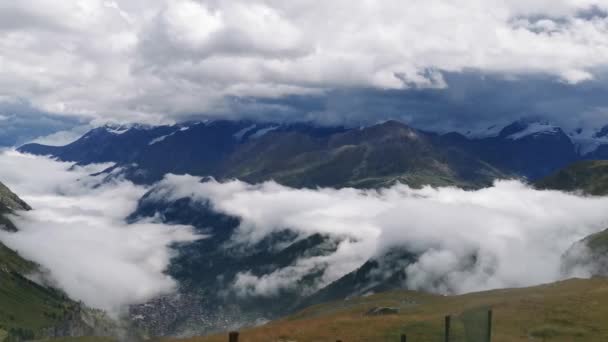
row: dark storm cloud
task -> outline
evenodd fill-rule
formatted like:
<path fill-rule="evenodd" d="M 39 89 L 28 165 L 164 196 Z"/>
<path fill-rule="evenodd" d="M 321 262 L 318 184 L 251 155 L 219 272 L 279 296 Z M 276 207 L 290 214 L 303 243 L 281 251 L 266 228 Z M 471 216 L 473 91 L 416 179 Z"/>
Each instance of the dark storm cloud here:
<path fill-rule="evenodd" d="M 69 130 L 79 125 L 83 125 L 83 121 L 73 117 L 65 117 L 49 114 L 32 107 L 30 104 L 24 101 L 13 101 L 9 102 L 0 102 L 0 147 L 13 146 L 27 142 L 35 138 L 52 134 L 61 131 Z"/>
<path fill-rule="evenodd" d="M 586 126 L 599 127 L 608 124 L 608 72 L 596 72 L 596 79 L 575 85 L 557 81 L 554 77 L 540 74 L 509 77 L 503 75 L 470 71 L 461 73 L 443 72 L 447 87 L 438 89 L 383 90 L 371 88 L 354 88 L 333 90 L 323 94 L 286 96 L 278 99 L 253 99 L 232 101 L 231 106 L 236 111 L 278 119 L 297 118 L 304 121 L 312 120 L 329 124 L 364 125 L 387 119 L 399 119 L 419 128 L 442 131 L 451 130 L 483 129 L 494 124 L 506 124 L 521 118 L 539 118 L 551 121 L 570 129 Z M 247 112 L 247 107 L 256 109 Z"/>

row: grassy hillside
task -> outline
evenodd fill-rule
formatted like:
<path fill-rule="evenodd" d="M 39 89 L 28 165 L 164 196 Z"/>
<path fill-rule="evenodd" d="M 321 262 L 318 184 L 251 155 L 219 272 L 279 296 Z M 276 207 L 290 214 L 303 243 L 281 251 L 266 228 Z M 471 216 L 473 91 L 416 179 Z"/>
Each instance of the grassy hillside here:
<path fill-rule="evenodd" d="M 29 338 L 33 336 L 40 336 L 44 330 L 62 323 L 78 308 L 78 304 L 71 301 L 58 291 L 43 287 L 31 281 L 23 276 L 35 270 L 36 265 L 23 259 L 16 253 L 0 243 L 0 342 L 8 335 Z"/>
<path fill-rule="evenodd" d="M 596 195 L 608 195 L 608 160 L 595 160 L 589 161 L 577 162 L 539 181 L 537 184 L 538 188 L 568 191 L 572 191 L 581 190 L 587 194 Z"/>
<path fill-rule="evenodd" d="M 591 280 L 574 279 L 556 283 L 528 288 L 496 290 L 457 296 L 441 296 L 409 291 L 396 291 L 314 306 L 288 318 L 241 332 L 241 341 L 249 342 L 292 341 L 370 341 L 398 341 L 400 333 L 406 333 L 410 342 L 441 341 L 444 315 L 452 314 L 454 341 L 463 341 L 465 321 L 470 326 L 476 323 L 483 326 L 483 320 L 475 317 L 482 317 L 488 308 L 493 308 L 493 341 L 608 341 L 608 335 L 608 283 L 608 279 L 596 278 Z M 365 315 L 373 307 L 388 307 L 400 309 L 397 314 L 375 316 Z M 227 340 L 226 334 L 213 336 L 185 339 L 190 342 L 222 342 Z"/>
<path fill-rule="evenodd" d="M 22 258 L 16 253 L 0 243 L 0 340 L 11 338 L 17 336 L 24 338 L 30 338 L 39 334 L 42 329 L 54 326 L 66 316 L 73 304 L 60 293 L 40 286 L 24 277 L 35 270 L 36 265 Z M 4 229 L 13 230 L 17 229 L 5 215 L 11 213 L 15 210 L 29 210 L 30 207 L 0 182 L 0 222 Z"/>
<path fill-rule="evenodd" d="M 39 336 L 43 333 L 43 329 L 51 327 L 63 322 L 70 314 L 76 305 L 68 300 L 61 293 L 40 286 L 30 281 L 17 273 L 4 270 L 0 272 L 0 329 L 25 338 L 30 337 Z"/>
<path fill-rule="evenodd" d="M 30 339 L 48 334 L 47 329 L 61 325 L 72 319 L 74 314 L 79 309 L 80 305 L 72 301 L 59 291 L 41 286 L 30 280 L 26 276 L 36 271 L 37 265 L 24 259 L 0 242 L 0 341 L 10 341 L 22 339 Z M 29 210 L 30 207 L 0 182 L 0 229 L 12 231 L 17 229 L 6 215 L 12 213 L 16 210 Z"/>
<path fill-rule="evenodd" d="M 111 342 L 118 341 L 114 338 L 108 337 L 101 337 L 88 336 L 84 337 L 74 337 L 58 338 L 47 340 L 44 341 L 53 342 Z"/>
<path fill-rule="evenodd" d="M 608 276 L 608 229 L 589 236 L 575 243 L 566 251 L 562 257 L 562 270 L 567 274 L 573 274 L 573 272 L 582 271 L 594 276 Z"/>

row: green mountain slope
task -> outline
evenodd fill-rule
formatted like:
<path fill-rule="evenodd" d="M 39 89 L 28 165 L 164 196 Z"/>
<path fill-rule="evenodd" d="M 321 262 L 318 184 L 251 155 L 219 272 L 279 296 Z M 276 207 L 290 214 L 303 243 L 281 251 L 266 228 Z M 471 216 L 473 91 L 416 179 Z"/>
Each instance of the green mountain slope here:
<path fill-rule="evenodd" d="M 551 189 L 567 191 L 574 191 L 579 190 L 591 195 L 608 195 L 608 160 L 594 160 L 592 161 L 584 161 L 575 163 L 537 182 L 537 187 L 544 189 Z"/>
<path fill-rule="evenodd" d="M 571 274 L 575 272 L 590 276 L 608 276 L 608 229 L 597 233 L 590 235 L 575 243 L 566 251 L 562 257 L 562 271 L 567 274 Z"/>
<path fill-rule="evenodd" d="M 358 130 L 351 130 L 318 137 L 296 131 L 280 132 L 271 132 L 257 139 L 252 139 L 235 151 L 223 164 L 223 174 L 229 178 L 234 177 L 251 182 L 257 182 L 273 179 L 280 183 L 297 187 L 331 186 L 336 187 L 374 187 L 390 185 L 398 181 L 416 187 L 424 185 L 442 186 L 453 185 L 469 188 L 491 185 L 494 179 L 508 177 L 507 175 L 462 149 L 452 144 L 444 145 L 436 136 L 413 129 L 402 123 L 394 121 L 390 121 Z"/>
<path fill-rule="evenodd" d="M 41 334 L 43 329 L 52 327 L 65 318 L 75 304 L 70 301 L 61 293 L 41 286 L 29 280 L 24 276 L 33 272 L 36 268 L 35 264 L 24 259 L 0 242 L 0 331 L 0 335 L 9 340 L 30 339 Z M 30 210 L 29 206 L 0 182 L 0 223 L 5 230 L 13 231 L 17 229 L 6 214 L 12 214 L 15 210 Z"/>
<path fill-rule="evenodd" d="M 47 329 L 63 324 L 79 305 L 68 300 L 64 295 L 57 291 L 37 285 L 20 274 L 5 267 L 0 272 L 0 329 L 9 333 L 9 337 L 26 339 L 36 337 L 41 337 L 49 335 Z"/>
<path fill-rule="evenodd" d="M 102 321 L 103 318 L 95 316 L 95 312 L 84 308 L 80 304 L 73 301 L 60 291 L 40 285 L 28 279 L 28 275 L 34 274 L 37 270 L 37 265 L 22 258 L 19 254 L 0 243 L 0 341 L 18 341 L 57 336 L 84 335 L 94 333 L 93 327 L 86 323 L 84 317 L 90 322 Z M 27 210 L 31 209 L 27 204 L 0 182 L 0 229 L 15 231 L 17 227 L 11 222 L 9 214 L 13 214 L 17 210 Z"/>

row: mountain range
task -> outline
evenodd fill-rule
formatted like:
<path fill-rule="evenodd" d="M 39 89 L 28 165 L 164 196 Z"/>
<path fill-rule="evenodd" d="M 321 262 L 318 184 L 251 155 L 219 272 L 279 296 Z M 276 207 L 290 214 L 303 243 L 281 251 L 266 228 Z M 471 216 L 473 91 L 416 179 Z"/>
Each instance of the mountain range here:
<path fill-rule="evenodd" d="M 581 130 L 569 132 L 545 122 L 521 120 L 501 128 L 495 127 L 483 132 L 449 133 L 425 132 L 396 121 L 388 121 L 365 128 L 319 127 L 309 124 L 283 124 L 240 121 L 215 121 L 184 123 L 170 126 L 105 126 L 94 129 L 67 146 L 25 145 L 19 148 L 21 152 L 51 156 L 60 160 L 82 164 L 111 162 L 116 164 L 104 172 L 110 177 L 119 174 L 137 183 L 150 185 L 148 193 L 140 199 L 138 207 L 127 219 L 132 222 L 153 217 L 166 223 L 191 225 L 207 238 L 174 247 L 177 252 L 167 271 L 179 284 L 179 291 L 130 308 L 130 315 L 133 325 L 154 335 L 169 335 L 185 331 L 205 333 L 230 329 L 235 326 L 257 324 L 264 320 L 283 316 L 310 305 L 400 288 L 404 282 L 403 266 L 418 260 L 416 254 L 404 249 L 393 249 L 366 262 L 360 267 L 330 284 L 320 286 L 324 268 L 316 269 L 277 296 L 240 296 L 229 288 L 242 273 L 259 277 L 293 264 L 302 255 L 322 257 L 334 253 L 341 238 L 316 233 L 301 239 L 287 229 L 272 234 L 252 245 L 235 243 L 231 239 L 241 219 L 217 211 L 209 203 L 194 201 L 189 197 L 167 200 L 153 195 L 164 190 L 159 182 L 168 173 L 215 177 L 220 180 L 236 178 L 253 183 L 272 179 L 282 184 L 298 188 L 335 187 L 375 188 L 399 182 L 415 187 L 449 185 L 473 189 L 488 186 L 499 178 L 518 178 L 532 181 L 537 187 L 567 190 L 583 189 L 593 194 L 605 194 L 605 162 L 590 161 L 596 159 L 608 159 L 608 129 L 600 128 L 592 134 Z"/>
<path fill-rule="evenodd" d="M 310 124 L 284 124 L 221 120 L 178 124 L 171 126 L 105 126 L 94 129 L 67 146 L 52 146 L 29 144 L 19 147 L 19 151 L 40 155 L 50 155 L 61 160 L 86 164 L 91 163 L 114 162 L 126 177 L 134 182 L 150 184 L 161 179 L 166 173 L 213 176 L 219 179 L 237 178 L 249 182 L 257 182 L 272 179 L 282 184 L 297 187 L 329 186 L 334 187 L 375 187 L 392 184 L 397 181 L 414 186 L 429 185 L 453 185 L 470 188 L 488 186 L 494 179 L 520 177 L 535 181 L 575 161 L 597 159 L 608 159 L 608 142 L 605 128 L 591 134 L 581 130 L 567 133 L 562 129 L 544 122 L 521 120 L 499 129 L 495 128 L 483 133 L 435 133 L 416 129 L 394 120 L 371 126 L 356 128 L 332 127 L 320 127 Z"/>

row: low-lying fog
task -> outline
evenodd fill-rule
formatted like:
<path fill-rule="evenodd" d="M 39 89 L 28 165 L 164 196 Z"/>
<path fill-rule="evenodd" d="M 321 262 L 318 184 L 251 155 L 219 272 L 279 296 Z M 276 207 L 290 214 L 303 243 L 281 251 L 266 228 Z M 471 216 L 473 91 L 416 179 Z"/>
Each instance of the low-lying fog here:
<path fill-rule="evenodd" d="M 216 210 L 242 218 L 242 223 L 234 239 L 243 242 L 254 243 L 270 233 L 287 227 L 303 236 L 318 233 L 345 237 L 334 254 L 320 257 L 303 257 L 295 264 L 260 277 L 243 271 L 233 286 L 240 294 L 270 296 L 289 286 L 320 264 L 327 266 L 321 285 L 326 284 L 357 268 L 368 259 L 396 246 L 421 254 L 418 262 L 407 266 L 407 288 L 446 293 L 460 293 L 493 288 L 524 286 L 555 281 L 568 276 L 560 273 L 560 259 L 565 250 L 581 238 L 608 227 L 608 197 L 587 197 L 554 191 L 535 190 L 518 181 L 498 181 L 493 187 L 475 191 L 466 191 L 454 188 L 425 188 L 417 190 L 401 185 L 379 190 L 333 189 L 294 189 L 271 182 L 253 185 L 236 180 L 224 183 L 212 181 L 201 183 L 199 177 L 168 175 L 157 187 L 154 196 L 165 199 L 176 199 L 188 196 L 198 200 L 209 200 Z M 163 273 L 172 255 L 169 244 L 199 239 L 188 226 L 173 226 L 151 221 L 126 224 L 125 219 L 136 207 L 138 199 L 149 189 L 119 178 L 102 184 L 103 176 L 90 176 L 108 165 L 78 167 L 46 158 L 6 151 L 0 154 L 0 179 L 35 209 L 29 212 L 21 212 L 15 220 L 20 231 L 16 233 L 0 232 L 0 240 L 26 257 L 42 265 L 47 278 L 74 298 L 94 307 L 117 313 L 129 304 L 142 302 L 175 289 L 175 281 Z M 474 254 L 477 258 L 474 268 L 467 264 Z"/>

